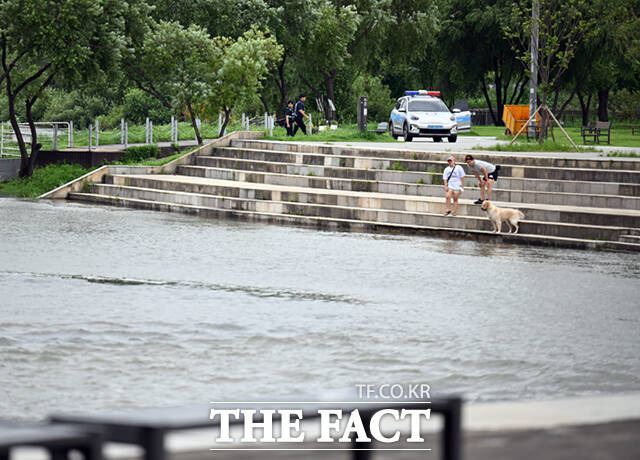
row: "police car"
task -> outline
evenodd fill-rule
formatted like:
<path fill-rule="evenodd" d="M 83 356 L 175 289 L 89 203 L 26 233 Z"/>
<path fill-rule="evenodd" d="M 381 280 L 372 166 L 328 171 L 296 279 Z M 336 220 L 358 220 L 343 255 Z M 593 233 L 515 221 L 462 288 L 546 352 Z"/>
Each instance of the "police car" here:
<path fill-rule="evenodd" d="M 447 138 L 449 142 L 457 142 L 458 124 L 455 115 L 450 112 L 448 108 L 440 98 L 440 91 L 419 91 L 406 91 L 404 96 L 398 99 L 396 104 L 390 115 L 389 126 L 389 134 L 396 139 L 401 135 L 408 142 L 412 141 L 414 137 L 431 137 L 434 142 L 441 142 L 443 138 Z"/>

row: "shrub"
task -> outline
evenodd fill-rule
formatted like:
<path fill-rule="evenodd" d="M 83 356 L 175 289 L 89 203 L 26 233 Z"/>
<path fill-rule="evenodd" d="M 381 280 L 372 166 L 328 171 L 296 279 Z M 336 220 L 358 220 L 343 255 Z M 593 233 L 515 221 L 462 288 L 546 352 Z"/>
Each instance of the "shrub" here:
<path fill-rule="evenodd" d="M 140 162 L 149 158 L 157 158 L 158 154 L 158 147 L 155 145 L 145 145 L 143 146 L 135 146 L 127 148 L 124 153 L 120 160 L 121 163 L 135 163 Z"/>

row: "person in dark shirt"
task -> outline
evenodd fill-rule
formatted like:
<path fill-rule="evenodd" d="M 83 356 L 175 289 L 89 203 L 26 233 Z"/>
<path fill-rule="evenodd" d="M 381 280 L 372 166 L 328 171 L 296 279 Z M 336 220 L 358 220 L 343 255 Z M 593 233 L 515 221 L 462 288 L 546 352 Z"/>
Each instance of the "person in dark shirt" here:
<path fill-rule="evenodd" d="M 304 118 L 310 119 L 309 117 L 305 112 L 305 108 L 304 103 L 306 100 L 306 96 L 303 94 L 301 94 L 295 106 L 296 123 L 293 132 L 294 137 L 298 129 L 301 129 L 305 135 L 307 134 L 306 127 L 304 122 Z"/>
<path fill-rule="evenodd" d="M 293 101 L 289 100 L 287 104 L 287 107 L 285 111 L 285 125 L 287 132 L 287 136 L 292 136 L 294 135 L 293 131 L 296 117 Z"/>

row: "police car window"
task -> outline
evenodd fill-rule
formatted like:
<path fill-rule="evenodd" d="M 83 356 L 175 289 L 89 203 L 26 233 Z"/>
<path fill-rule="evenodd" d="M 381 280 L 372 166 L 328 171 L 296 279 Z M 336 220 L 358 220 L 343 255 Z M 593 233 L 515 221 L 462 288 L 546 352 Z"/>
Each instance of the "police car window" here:
<path fill-rule="evenodd" d="M 409 102 L 409 112 L 450 112 L 446 106 L 442 101 L 438 100 L 415 100 Z"/>

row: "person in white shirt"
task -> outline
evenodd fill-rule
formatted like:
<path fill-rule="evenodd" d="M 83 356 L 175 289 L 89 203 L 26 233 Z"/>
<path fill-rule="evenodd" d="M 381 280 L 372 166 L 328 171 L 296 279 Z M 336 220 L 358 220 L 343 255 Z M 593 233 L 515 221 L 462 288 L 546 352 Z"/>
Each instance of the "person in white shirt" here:
<path fill-rule="evenodd" d="M 446 196 L 446 209 L 445 216 L 457 216 L 458 200 L 460 195 L 463 191 L 464 187 L 464 178 L 465 174 L 464 169 L 460 166 L 455 164 L 455 158 L 452 156 L 448 156 L 446 160 L 448 164 L 443 173 L 443 177 Z M 453 197 L 453 209 L 451 209 L 451 200 Z"/>

